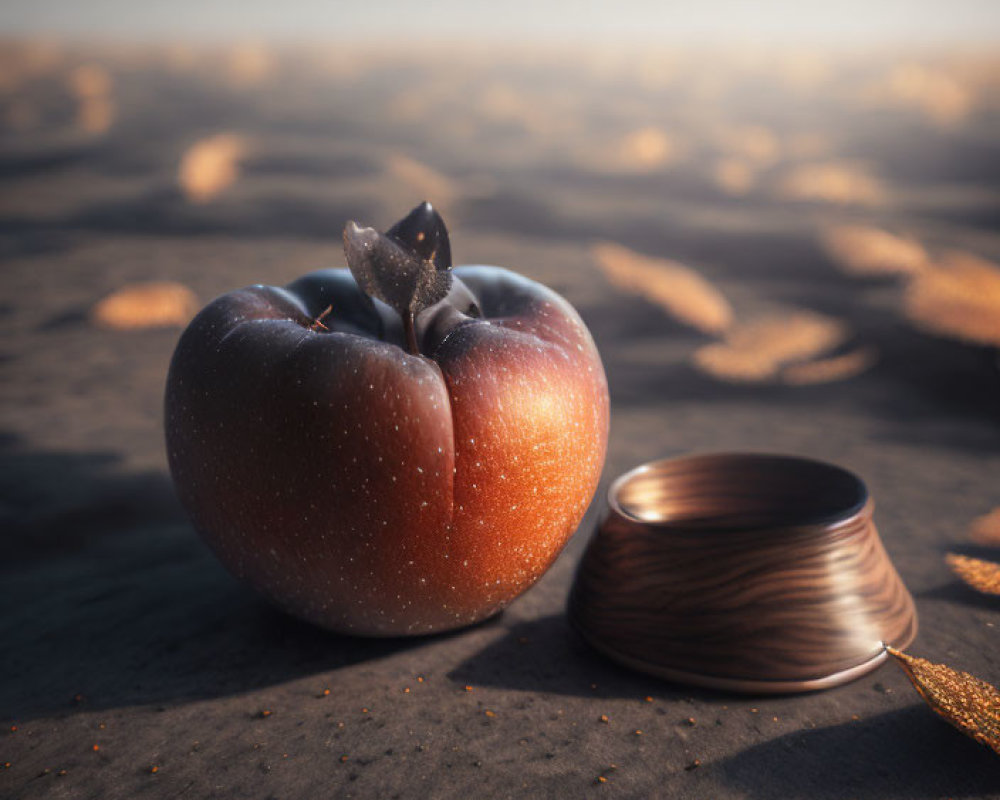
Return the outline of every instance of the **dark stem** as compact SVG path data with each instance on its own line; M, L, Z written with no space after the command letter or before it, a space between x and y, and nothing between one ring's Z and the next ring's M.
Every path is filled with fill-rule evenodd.
M329 331L329 328L322 321L332 312L332 303L318 316L313 321L309 328L314 332L320 330Z
M384 233L348 222L344 230L344 247L348 266L360 290L370 298L378 299L393 308L402 318L408 351L414 355L420 354L414 319L425 309L443 300L448 294L452 285L450 243L444 221L428 202L419 205Z
M420 355L420 351L415 329L415 318L412 310L405 310L401 315L406 336L408 349L411 354L416 355Z

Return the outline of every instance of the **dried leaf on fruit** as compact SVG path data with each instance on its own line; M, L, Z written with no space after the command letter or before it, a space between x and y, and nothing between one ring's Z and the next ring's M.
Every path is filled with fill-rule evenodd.
M423 309L441 300L451 288L451 255L448 235L443 220L430 204L425 202L418 206L385 233L349 222L344 231L344 246L349 268L360 288L368 295L379 299L391 306L401 315L408 314L416 315Z
M887 651L902 668L919 694L934 711L951 724L976 741L989 747L1000 755L1000 692L993 686L967 673L906 654L888 646Z
M946 557L946 561L952 572L971 588L982 593L1000 596L1000 563L956 554L950 552Z

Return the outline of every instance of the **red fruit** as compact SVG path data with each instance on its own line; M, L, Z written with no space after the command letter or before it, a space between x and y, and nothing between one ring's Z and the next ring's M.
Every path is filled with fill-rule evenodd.
M609 405L605 375L591 336L569 303L541 285L495 266L450 268L447 235L437 214L425 203L385 235L350 227L345 237L349 263L364 286L400 311L370 299L347 270L325 270L308 275L283 288L256 286L225 294L205 308L182 335L171 365L166 392L166 435L170 467L179 495L200 534L230 570L289 612L335 631L368 635L420 634L461 627L493 615L534 583L551 565L579 523L595 491L606 450ZM400 272L412 287L384 286L408 255L420 263L403 263ZM384 242L402 252L382 260Z

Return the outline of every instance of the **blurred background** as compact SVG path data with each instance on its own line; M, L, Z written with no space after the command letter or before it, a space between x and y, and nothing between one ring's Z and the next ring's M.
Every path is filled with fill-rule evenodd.
M339 236L348 218L385 228L423 198L440 207L450 225L456 261L502 264L551 285L580 309L605 358L615 408L611 464L623 467L671 449L771 444L759 421L774 412L785 422L785 449L810 440L811 415L825 409L892 426L915 420L893 436L996 440L1000 326L1000 5L982 0L940 2L812 2L588 3L437 4L284 2L67 3L44 0L0 8L0 242L4 371L2 394L6 450L101 452L116 464L164 475L160 420L163 379L178 331L201 305L226 290L256 282L282 284L311 269L344 265ZM685 429L699 434L649 439L651 422L707 402L738 404L743 422L735 432L713 434L721 414L696 416ZM26 485L8 476L11 517L24 522ZM804 413L803 436L788 438L787 408ZM952 416L986 426L973 432L954 431ZM60 502L43 490L33 503Z
M119 0L39 1L0 8L0 241L3 342L2 424L6 453L77 451L163 477L160 395L177 331L213 296L250 283L282 284L311 269L344 265L339 236L348 218L385 228L423 198L435 203L450 225L456 262L503 264L555 287L580 309L604 356L615 406L611 464L622 468L673 449L745 446L810 449L812 416L825 408L854 420L913 421L892 436L996 440L1000 323L1000 5L984 0L940 2L817 2L583 3L442 4L194 1L140 5ZM6 471L9 516L20 524L63 496L16 477L23 458L12 455L18 468ZM694 414L682 432L650 438L649 429L686 408ZM739 407L741 423L725 433L703 403ZM770 413L783 421L783 441L759 427ZM952 415L986 426L966 433L953 430ZM801 436L792 436L788 408L804 413ZM80 468L85 497L93 470Z
M799 453L855 468L878 497L881 536L921 610L919 651L997 682L996 609L950 576L942 555L975 541L995 561L1000 521L1000 4L993 0L591 2L405 3L38 0L0 4L0 569L5 587L0 633L9 657L0 680L0 711L15 720L0 780L23 781L15 796L136 796L150 787L149 764L163 764L163 794L217 795L213 766L223 764L245 798L305 780L300 796L326 796L331 785L372 797L415 781L500 796L513 792L512 771L542 797L588 787L611 758L633 796L865 797L993 794L995 771L912 709L910 691L884 674L826 695L745 707L740 700L692 697L609 667L572 644L561 613L591 517L547 577L494 624L413 646L336 640L273 617L221 571L173 498L162 439L162 394L170 357L182 327L213 296L251 283L284 284L310 270L344 265L340 233L349 218L384 229L425 198L440 208L450 228L455 262L505 265L556 288L582 313L604 358L614 408L605 480L641 462L682 452L744 449ZM355 723L361 701L379 712L378 724L306 739L301 731ZM599 711L648 732L646 746L593 721ZM63 795L50 794L50 772L68 766ZM694 713L717 724L675 728ZM315 695L332 684L331 713Z

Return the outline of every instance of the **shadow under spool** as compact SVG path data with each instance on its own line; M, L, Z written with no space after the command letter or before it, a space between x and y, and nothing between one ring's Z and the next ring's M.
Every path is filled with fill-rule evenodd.
M840 467L798 457L736 453L684 457L648 463L619 477L609 489L608 508L581 561L569 602L570 621L589 643L621 664L677 682L750 693L789 693L829 688L862 676L885 660L884 642L900 649L912 642L917 626L913 601L884 550L872 518L874 504L862 480Z

